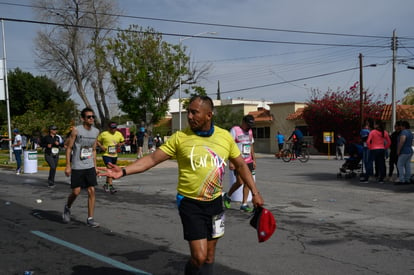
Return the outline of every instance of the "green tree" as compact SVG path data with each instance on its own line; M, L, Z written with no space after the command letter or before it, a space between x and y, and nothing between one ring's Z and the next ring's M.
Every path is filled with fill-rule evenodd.
M216 106L215 109L214 121L215 125L216 125L222 128L229 130L234 126L236 125L240 125L241 122L244 114L242 109L236 112L233 112L230 106Z
M10 102L10 107L11 123L13 128L18 128L25 134L31 135L47 131L47 126L54 124L63 130L69 128L73 119L77 117L76 103L70 99L69 92L64 91L52 80L44 76L34 76L27 72L23 72L18 68L8 73L8 78ZM2 132L7 132L7 115L4 111L1 123ZM1 105L2 110L6 110L5 103Z
M34 76L28 72L23 72L21 69L17 68L15 70L8 73L8 87L10 99L10 111L12 116L24 114L28 109L28 105L34 101L36 101L40 109L49 109L51 102L64 102L68 100L70 96L69 92L63 90L52 80L44 76Z
M407 105L414 105L414 87L408 87L404 92L405 95L403 99L402 100L402 104Z
M41 108L41 104L37 101L34 101L28 105L28 110L23 115L12 117L12 124L14 128L18 128L23 133L29 135L45 135L48 131L48 126L53 125L57 126L61 134L66 133L74 122L73 119L76 118L78 113L75 105L73 101L69 100L64 102L50 102L50 108L46 109Z
M339 90L335 92L330 90L323 94L318 91L314 91L312 96L304 110L303 117L309 128L310 135L312 135L315 148L322 152L326 150L326 145L323 144L323 132L334 132L335 134L340 134L349 142L359 142L360 120L360 103L359 84L355 83L348 91L341 91ZM374 99L374 95L364 91L363 117L367 120L379 119L385 104L386 94L382 100L378 98Z
M208 70L208 66L197 68L190 68L189 63L190 58L185 53L185 49L178 45L172 45L162 40L162 35L151 28L144 29L141 27L134 25L127 30L119 31L116 37L108 40L107 51L106 55L113 58L110 65L109 63L112 79L120 104L121 110L128 114L135 122L143 121L150 125L156 124L164 117L168 109L168 101L175 93L179 87L180 79L182 75L181 84L195 84L198 78L205 74Z

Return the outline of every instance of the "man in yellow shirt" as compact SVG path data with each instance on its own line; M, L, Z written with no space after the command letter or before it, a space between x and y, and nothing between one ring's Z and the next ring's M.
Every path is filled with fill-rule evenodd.
M103 131L98 137L98 146L104 151L103 158L104 163L108 167L108 163L116 164L117 162L118 152L125 141L123 135L117 129L117 124L114 122L110 122L108 126L110 127L107 131ZM113 185L113 181L111 177L107 177L106 182L103 187L105 192L109 192L113 194L117 192Z
M213 124L213 101L208 96L195 96L190 99L187 114L189 128L175 133L153 153L146 156L123 168L110 164L108 168L102 168L98 170L105 171L101 175L118 178L132 174L143 172L168 159L176 159L178 164L177 204L183 227L184 238L189 244L191 256L185 267L185 274L213 274L213 266L215 258L215 250L218 239L224 235L224 213L222 197L224 172L228 159L232 162L243 181L252 192L252 201L254 206L262 206L264 202L256 186L251 173L234 140L228 131Z

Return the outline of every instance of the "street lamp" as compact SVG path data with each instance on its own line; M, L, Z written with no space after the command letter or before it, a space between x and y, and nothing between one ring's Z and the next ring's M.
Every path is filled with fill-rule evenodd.
M182 89L182 85L181 64L181 57L179 60L179 70L180 74L179 81L179 121L179 130L183 129L182 128L182 106L181 102L182 96L181 97ZM194 35L182 38L179 39L179 43L180 47L181 50L182 42L185 40L189 39L203 35L207 34L214 35L218 33L216 32L203 32Z

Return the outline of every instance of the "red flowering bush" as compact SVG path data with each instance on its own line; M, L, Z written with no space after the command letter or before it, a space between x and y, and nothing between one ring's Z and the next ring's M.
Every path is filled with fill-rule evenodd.
M327 152L327 145L323 143L323 132L334 132L335 138L339 133L345 138L348 144L359 141L359 133L361 128L360 109L360 100L359 83L357 82L346 91L335 91L329 90L323 94L318 91L313 91L313 95L304 110L303 117L309 128L309 132L313 137L314 147L321 152ZM379 119L384 108L387 95L380 101L379 96L374 100L373 94L364 91L363 95L364 99L363 104L363 116L364 120L371 119ZM331 152L335 148L335 144L331 144Z

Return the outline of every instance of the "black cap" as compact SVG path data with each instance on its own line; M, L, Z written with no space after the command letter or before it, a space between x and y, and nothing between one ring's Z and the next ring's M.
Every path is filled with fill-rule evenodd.
M51 125L50 127L49 125L49 130L57 130L57 127L55 125Z
M113 122L112 121L109 125L109 127L113 129L117 128L117 123Z
M243 117L243 120L248 126L253 127L255 125L255 121L253 116L251 115L247 115Z

